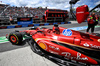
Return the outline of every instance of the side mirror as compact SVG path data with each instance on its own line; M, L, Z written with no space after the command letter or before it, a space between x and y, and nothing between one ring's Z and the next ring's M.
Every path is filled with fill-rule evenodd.
M76 18L79 24L83 22L85 21L83 20L86 20L89 15L89 10L87 5L83 5L81 6L76 8Z

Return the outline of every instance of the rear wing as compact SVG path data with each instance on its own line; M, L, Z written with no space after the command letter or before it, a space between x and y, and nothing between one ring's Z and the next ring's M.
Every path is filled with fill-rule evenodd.
M89 10L87 5L83 5L81 6L76 8L76 18L79 24L83 22L85 21L83 20L86 20L89 15Z

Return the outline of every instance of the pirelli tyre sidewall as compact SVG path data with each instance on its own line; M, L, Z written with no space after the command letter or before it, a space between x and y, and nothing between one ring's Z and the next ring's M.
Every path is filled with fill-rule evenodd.
M12 32L14 33L10 33L9 36L9 40L12 44L17 45L21 45L22 43L22 39L23 41L22 35L18 32Z

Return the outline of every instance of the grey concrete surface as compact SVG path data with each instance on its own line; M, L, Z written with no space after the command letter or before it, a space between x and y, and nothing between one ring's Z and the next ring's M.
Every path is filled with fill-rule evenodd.
M0 66L58 66L58 65L50 61L45 58L38 55L32 52L32 51L29 46L27 47L26 47L18 49L5 52L0 53Z

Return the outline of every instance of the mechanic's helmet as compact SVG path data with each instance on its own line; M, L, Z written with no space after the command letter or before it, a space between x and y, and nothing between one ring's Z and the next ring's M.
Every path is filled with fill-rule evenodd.
M53 27L53 32L57 34L60 34L60 32L59 28L57 24L56 23Z

